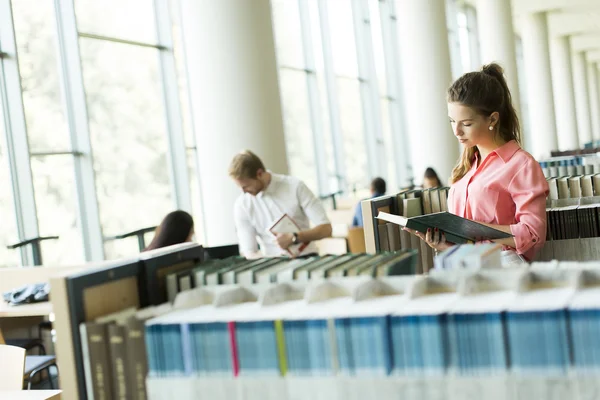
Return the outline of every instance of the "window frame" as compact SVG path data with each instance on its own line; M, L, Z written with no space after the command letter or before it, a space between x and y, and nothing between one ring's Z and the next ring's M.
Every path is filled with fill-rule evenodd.
M55 34L57 41L59 83L61 90L71 149L70 151L30 151L24 108L12 9L12 0L0 0L0 88L0 118L4 131L4 145L6 149L17 232L16 242L39 236L38 210L36 206L31 164L32 158L71 155L73 158L73 172L77 209L77 221L82 237L85 261L99 261L105 258L104 244L105 240L100 221L87 107L81 62L79 39L83 37L157 49L159 54L159 68L161 79L161 98L165 115L171 190L175 208L191 212L192 207L187 160L187 150L182 123L182 113L177 84L177 71L174 57L171 15L168 2L157 0L153 2L157 43L139 42L78 31L74 0L53 0L54 14L48 18L54 18ZM21 265L32 264L32 253L30 248L26 247L21 249ZM197 229L202 230L201 224L197 222Z

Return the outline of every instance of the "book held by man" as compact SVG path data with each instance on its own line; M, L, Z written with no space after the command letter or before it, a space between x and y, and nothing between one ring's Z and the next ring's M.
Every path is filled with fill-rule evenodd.
M437 229L445 234L447 241L452 243L459 244L507 238L512 237L512 235L471 220L446 212L442 212L416 216L408 218L383 212L379 212L377 218L389 222L394 223L406 228L418 231L422 233L426 233L427 229Z
M284 214L281 218L274 222L269 230L272 234L276 236L280 233L296 233L300 231L299 227L296 223L288 214ZM299 256L309 243L298 243L289 247L286 251L293 257Z

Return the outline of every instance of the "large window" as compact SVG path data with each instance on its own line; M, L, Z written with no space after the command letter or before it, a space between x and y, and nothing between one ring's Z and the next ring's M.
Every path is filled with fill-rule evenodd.
M54 2L49 0L20 0L12 2L14 23L21 80L23 105L26 122L39 231L40 236L59 236L59 240L45 241L42 245L44 262L49 264L82 262L84 258L82 240L77 224L77 210L76 197L73 179L73 158L60 83L60 75L56 42L57 38L54 10Z
M136 0L78 0L57 2L50 0L1 0L0 5L0 24L14 28L0 31L0 44L7 57L2 57L1 79L10 81L2 95L10 104L3 104L0 132L9 139L0 142L0 178L6 187L0 194L0 265L15 265L22 253L24 262L30 262L26 252L8 251L5 245L37 236L59 236L58 240L42 242L42 251L45 264L68 264L131 255L138 252L137 240L114 241L112 236L158 224L165 214L177 208L200 214L199 197L198 175L194 139L185 86L185 73L181 56L175 57L175 42L181 47L180 32L176 18L171 18L178 9L177 2L140 2ZM196 238L204 238L200 219L196 218ZM11 148L20 162L8 163ZM20 76L20 85L14 83L14 76Z
M522 41L520 37L515 37L515 44L517 69L519 85L520 105L521 132L524 148L530 152L532 148L532 140L529 127L530 123L528 104L528 100L527 85L522 83L526 82L526 72L524 64L523 49Z
M299 5L297 1L275 0L272 8L277 50L277 55L280 66L280 83L282 102L282 110L284 118L285 139L289 165L290 170L299 178L303 180L315 193L319 194L318 174L315 157L313 131L311 125L311 112L310 107L311 101L308 90L307 81L316 71L307 69L303 44Z
M186 151L187 168L192 214L196 225L195 232L195 239L200 243L206 243L206 233L203 228L202 220L203 216L203 211L200 187L197 153L197 144L192 126L193 122L190 107L187 74L183 49L183 42L181 22L180 5L179 0L172 0L170 4L171 24L173 40L173 56L175 60L177 72L177 86L181 109L182 126Z
M344 0L328 1L272 0L272 6L288 157L292 174L305 180L313 190L323 194L339 190L349 191L366 188L374 176L383 176L388 182L388 187L392 190L410 185L412 180L403 111L403 92L400 80L402 63L411 61L399 59L396 23L396 3L392 0ZM447 0L447 19L452 68L455 77L471 69L474 62L478 61L474 9Z
M11 178L9 173L8 164L8 156L3 142L0 142L0 182L2 182L2 190L0 190L0 221L2 222L0 225L0 267L18 265L19 254L17 251L7 249L8 245L18 242L18 235L15 223L15 216L10 187ZM4 135L3 127L0 123L0 135Z
M0 0L0 25L9 28L0 30L1 93L1 109L0 176L6 188L0 194L0 266L32 261L28 251L8 251L5 245L38 236L60 236L41 245L45 263L66 264L132 255L139 251L135 239L116 241L110 237L158 224L166 213L178 208L194 213L197 239L204 242L206 233L202 228L202 209L193 116L190 111L179 17L179 0L158 1L118 0ZM401 67L399 56L396 23L397 2L390 0L271 0L272 7L287 152L291 173L302 179L319 195L367 188L373 176L386 177L390 190L407 186L412 179L404 124ZM474 9L463 6L457 7L450 0L448 18L454 64L459 60L463 71L476 62Z
M339 115L343 140L343 154L345 162L346 184L350 190L356 187L360 188L366 186L371 176L369 169L367 154L365 123L361 98L359 69L358 68L356 39L354 26L352 5L350 1L326 2L328 7L327 13L332 47L331 57L333 61L339 106Z
M349 190L367 188L370 180L377 175L387 178L392 187L402 186L408 179L406 163L398 160L400 141L395 136L402 136L401 127L397 120L392 120L398 104L391 87L397 88L386 78L390 74L398 75L394 39L388 24L393 20L391 0L349 1L323 1L274 0L272 4L281 92L285 123L288 158L292 174L301 178L316 192L325 194L340 190ZM380 23L384 17L386 25Z
M150 48L82 37L80 41L82 64L89 116L90 132L93 151L100 219L104 234L110 236L143 228L160 222L161 218L173 208L170 189L166 124L162 103L158 70L158 50ZM120 242L111 241L106 249L108 257L125 256L128 247L119 247Z

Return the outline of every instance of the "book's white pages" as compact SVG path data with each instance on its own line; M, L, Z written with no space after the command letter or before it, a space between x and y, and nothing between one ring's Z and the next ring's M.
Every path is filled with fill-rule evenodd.
M395 215L389 213L383 212L379 212L377 217L375 218L379 219L399 225L403 227L405 227L408 219L406 217Z

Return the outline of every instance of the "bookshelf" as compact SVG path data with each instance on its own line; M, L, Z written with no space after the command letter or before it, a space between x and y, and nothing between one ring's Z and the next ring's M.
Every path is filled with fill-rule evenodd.
M364 200L361 203L364 225L365 248L367 253L373 254L385 251L412 249L418 251L418 258L417 273L424 273L433 267L433 250L418 238L392 224L376 218L379 212L385 212L406 217L411 217L443 211L447 211L448 186L441 188L406 190L393 195Z
M596 371L587 369L587 365L600 365L600 357L586 348L594 337L597 318L588 312L597 309L600 284L600 264L558 263L539 263L529 268L501 269L462 273L446 271L420 276L362 279L349 278L292 285L260 285L201 288L205 294L211 293L215 300L187 310L148 321L146 327L179 324L193 335L200 330L188 326L226 324L230 328L212 331L210 337L180 335L176 340L186 349L185 341L219 339L219 353L224 360L218 375L197 373L196 368L210 368L209 364L196 363L188 359L199 356L193 350L186 352L180 366L156 363L147 381L153 399L194 399L199 392L210 399L330 399L395 398L506 399L587 398L599 389ZM298 325L293 321L310 321L311 340L297 341ZM378 344L376 335L368 335L360 329L353 331L352 319L360 320L359 326L370 326L373 332L383 332L384 339ZM308 370L301 361L309 354ZM249 335L253 329L265 340ZM238 352L226 352L227 346L236 347ZM282 340L276 332L283 325ZM252 357L260 358L261 363L252 363ZM531 323L532 319L539 318L540 323ZM154 336L160 348L160 337ZM242 291L245 296L232 296ZM541 338L531 342L530 337Z
M600 173L584 175L569 175L547 178L550 190L547 202L548 229L546 242L533 261L579 261L583 262L600 260L600 189ZM407 216L406 203L407 198L420 199L414 211L409 211L410 215L447 210L447 205L441 198L447 199L447 187L438 190L401 192L394 196L365 200L361 203L365 225L365 245L368 253L376 253L381 251L381 236L378 228L382 222L375 218L380 211L392 210L392 213ZM425 272L433 266L433 257L427 245L410 236L402 236L404 232L401 231L402 246L417 249L421 258L421 269L417 272ZM432 201L435 196L439 196L439 210L435 204L438 200ZM568 211L572 213L570 217L565 216ZM596 221L591 217L596 212ZM582 213L575 216L575 210Z
M87 400L79 326L81 322L92 321L98 317L116 312L131 307L139 308L159 304L162 299L166 299L166 291L163 278L169 273L193 267L204 259L205 250L202 246L195 244L177 245L144 253L138 258L113 261L106 265L75 273L69 272L49 279L52 288L50 299L55 315L55 327L57 334L56 353L60 371L60 379L63 400Z
M64 399L87 399L87 392L84 359L84 344L81 337L80 324L84 322L93 322L102 317L132 308L139 309L161 304L167 297L167 276L176 276L201 268L205 263L210 270L210 263L226 266L229 259L214 260L215 254L224 255L235 253L235 247L213 251L196 245L168 248L142 254L139 258L118 261L82 272L70 273L55 277L51 281L52 288L51 303L56 312L55 325L58 338L56 348ZM356 277L363 280L375 275L379 266L393 268L404 273L414 273L415 255L413 251L376 255L382 262L365 269L366 276ZM370 256L349 254L345 256L313 257L313 259L325 261L332 267ZM312 260L261 259L267 264L302 262ZM214 290L221 292L231 290L231 285L217 285ZM292 285L306 285L295 280ZM214 258L206 259L206 254L212 254ZM239 257L228 258L240 262ZM207 290L205 285L198 290ZM186 295L193 292L187 291Z
M206 321L218 320L226 324L252 323L254 312L262 313L258 320L342 320L364 316L383 319L409 317L415 312L425 315L444 315L463 310L455 307L460 301L470 301L477 310L481 310L481 299L489 299L493 312L505 312L510 304L521 304L514 296L528 296L527 291L541 292L554 288L563 294L583 290L600 288L600 273L594 270L598 265L584 265L578 270L565 272L555 263L539 263L530 268L521 267L510 270L466 272L449 271L433 272L428 276L381 277L363 276L292 282L202 287L180 294L201 299L201 304L173 312L177 314L193 313L198 306L211 308ZM514 390L524 390L533 380L514 377L461 377L463 386L455 387L450 361L445 361L443 370L436 377L413 377L394 375L391 368L397 364L388 366L384 375L366 376L361 372L346 373L344 361L340 358L340 364L332 364L333 376L301 376L285 375L298 364L288 364L286 372L275 368L276 375L267 377L243 373L248 364L242 365L238 377L152 376L147 379L151 399L196 399L200 389L206 398L303 398L351 398L351 391L358 398L372 397L390 398L418 390L425 399L435 391L443 397L458 390L476 390L476 398L484 398L500 389L509 399ZM159 297L149 296L148 291L165 289L159 282L169 273L182 270L193 261L194 265L205 260L206 250L199 246L165 249L144 258L123 260L84 271L69 272L52 278L52 303L56 311L57 348L63 399L86 399L85 379L83 375L79 323L131 307L144 307ZM562 375L554 378L541 377L537 384L545 389L553 379L571 386L571 377ZM323 329L344 329L344 322L323 325ZM500 292L506 292L506 301L498 303ZM569 397L574 389L569 386L562 394ZM494 385L483 390L482 380ZM369 341L363 333L356 332L358 338ZM338 338L353 337L353 330ZM431 388L431 382L439 382L438 388ZM439 305L440 309L430 307L432 301ZM330 314L332 304L336 312Z
M600 174L593 173L585 175L575 175L553 176L547 178L550 191L547 201L546 208L548 224L547 240L545 246L536 257L536 261L547 261L555 259L561 261L593 261L600 260L600 220L598 216L600 205Z

